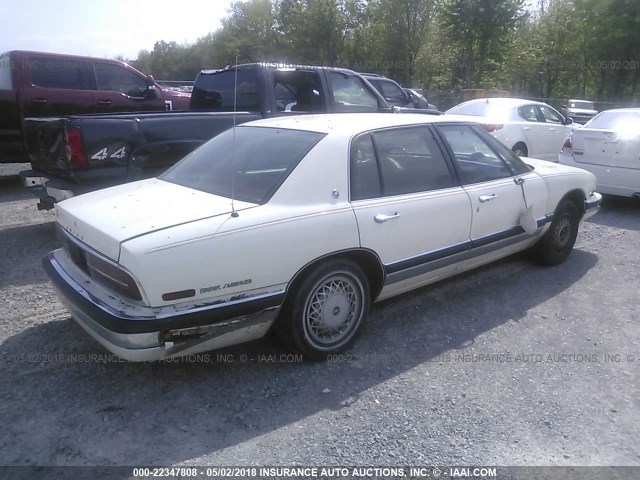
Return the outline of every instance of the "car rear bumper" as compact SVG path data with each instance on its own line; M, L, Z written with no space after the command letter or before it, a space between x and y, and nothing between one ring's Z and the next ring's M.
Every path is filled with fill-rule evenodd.
M65 256L61 249L50 253L43 259L43 265L58 295L77 323L91 336L115 355L129 361L155 361L195 354L254 340L265 335L275 320L284 297L284 292L253 297L233 302L210 304L173 312L161 309L131 305L129 309L120 298L120 308L116 309L97 298L71 276L64 268Z

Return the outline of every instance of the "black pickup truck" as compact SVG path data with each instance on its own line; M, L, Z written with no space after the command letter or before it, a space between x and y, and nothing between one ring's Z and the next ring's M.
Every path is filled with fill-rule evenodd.
M219 70L203 71L196 77L188 112L166 112L69 116L57 118L34 118L25 120L25 132L32 170L21 172L24 185L40 198L38 209L51 209L55 202L89 191L157 175L202 144L233 125L265 117L314 113L360 112L394 112L377 90L358 73L346 69L323 67L305 67L285 68L270 64L246 64Z

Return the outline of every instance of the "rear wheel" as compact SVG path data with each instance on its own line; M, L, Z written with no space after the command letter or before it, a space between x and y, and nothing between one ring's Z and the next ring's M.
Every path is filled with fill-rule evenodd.
M324 360L328 355L344 351L351 345L357 334L369 309L370 297L367 277L358 265L348 260L333 260L312 270L291 293L292 297L287 301L277 325L279 335L286 343L302 352L308 358L314 360Z
M525 144L524 144L520 142L518 143L512 147L512 151L518 156L520 157L524 157L528 156L528 150Z
M579 223L579 218L578 209L575 203L571 200L565 199L559 205L554 215L554 218L548 230L535 246L534 250L540 262L551 266L560 264L568 257L576 241Z

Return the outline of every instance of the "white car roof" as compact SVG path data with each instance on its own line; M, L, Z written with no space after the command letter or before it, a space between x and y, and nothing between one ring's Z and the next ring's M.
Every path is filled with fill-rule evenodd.
M524 105L538 105L547 106L547 104L540 102L525 99L513 98L508 98L498 97L494 98L490 97L491 98L485 98L470 100L462 103L456 106L472 104L479 103L487 103L507 108L511 108L518 107Z
M258 120L242 124L238 127L250 126L293 129L350 136L369 130L397 126L420 124L430 124L448 122L459 122L470 123L469 117L460 115L442 115L391 113L340 113L338 114L298 115Z

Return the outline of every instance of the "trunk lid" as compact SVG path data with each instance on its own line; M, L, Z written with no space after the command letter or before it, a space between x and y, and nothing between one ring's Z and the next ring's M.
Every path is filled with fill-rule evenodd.
M571 140L572 142L573 156L576 162L599 165L611 165L616 152L617 135L615 131L607 129L596 129L583 128L574 130Z
M231 213L231 199L214 195L153 178L93 192L66 200L57 204L56 209L57 223L69 233L102 254L115 261L119 259L120 245L129 239L174 226ZM235 209L238 211L257 206L254 204L235 200Z

